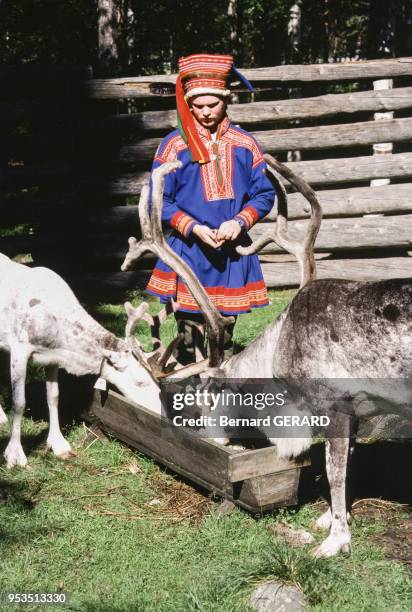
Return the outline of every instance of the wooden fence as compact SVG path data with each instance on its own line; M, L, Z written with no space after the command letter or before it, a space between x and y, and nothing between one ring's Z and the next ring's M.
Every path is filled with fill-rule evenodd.
M46 265L62 274L83 298L122 299L125 290L144 286L153 258L145 258L136 272L122 273L119 268L127 248L127 237L138 233L137 198L148 173L157 144L166 133L176 127L173 74L105 80L92 79L91 70L30 66L0 68L0 92L1 158L0 177L1 219L0 252L33 260L34 265ZM252 132L265 150L284 160L289 150L300 150L301 161L288 162L291 168L302 175L317 191L325 217L316 244L319 276L361 279L412 276L411 240L412 228L412 58L335 64L293 65L243 71L255 86L256 94L239 93L240 103L229 106L231 120ZM272 243L261 255L265 277L270 287L297 286L298 274L296 263ZM296 236L303 232L308 214L300 194L290 193L290 230ZM394 142L393 154L373 155L373 143ZM258 236L277 217L274 209L267 219L252 229L252 236ZM393 89L372 90L373 80L393 78ZM375 121L373 113L395 112L394 118ZM370 187L370 181L390 177L390 184Z

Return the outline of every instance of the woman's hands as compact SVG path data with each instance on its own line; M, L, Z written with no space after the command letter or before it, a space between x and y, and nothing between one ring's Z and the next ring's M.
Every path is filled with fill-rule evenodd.
M240 225L237 221L233 220L229 220L222 223L217 231L217 239L225 241L226 240L234 240L239 237L240 233L241 233L242 229Z
M192 231L201 241L215 249L219 247L226 242L235 240L240 234L242 230L240 225L234 220L230 220L222 223L218 229L212 229L205 225L195 225Z
M201 241L213 248L218 248L223 244L224 240L217 240L217 229L212 229L205 225L198 224L193 227L192 233L196 235Z

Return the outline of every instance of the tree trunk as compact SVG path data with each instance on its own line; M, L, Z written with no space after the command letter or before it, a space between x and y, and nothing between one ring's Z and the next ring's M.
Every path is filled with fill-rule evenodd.
M231 51L236 61L238 52L238 25L237 4L237 0L229 0L228 5L227 15L229 20L230 32L230 39Z
M98 49L99 71L101 76L110 76L115 74L118 69L119 60L118 37L118 17L116 0L98 0Z
M288 26L288 32L290 51L290 58L292 63L298 63L300 59L301 31L301 0L298 0L291 5ZM289 150L287 153L287 161L292 162L301 160L301 152L298 150ZM289 98L301 98L301 88L289 89ZM300 121L294 121L292 124L299 125Z
M370 11L367 46L367 55L368 59L394 57L395 53L395 17L397 1L391 0L384 2L381 0L371 0L370 5Z

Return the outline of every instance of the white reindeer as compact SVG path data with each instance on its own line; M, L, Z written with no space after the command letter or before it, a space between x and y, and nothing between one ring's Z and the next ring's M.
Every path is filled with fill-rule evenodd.
M73 375L98 374L117 387L127 398L160 412L159 390L148 367L142 362L139 347L132 349L126 339L119 339L96 322L82 307L65 281L54 272L46 268L31 268L14 262L0 253L0 350L9 351L13 407L14 413L11 437L4 454L8 467L25 466L28 461L21 445L21 423L25 405L25 383L28 360L32 359L36 363L45 366L50 424L47 445L58 457L67 458L72 455L71 447L60 431L58 415L58 369L63 368ZM145 319L153 326L155 321L145 313L148 304L143 304L135 312L129 303L124 305L130 316L126 330L128 335L135 322L135 317ZM0 405L0 424L8 421ZM162 347L157 346L157 351L151 354L153 364ZM166 315L162 313L160 320Z
M411 392L407 382L412 376L412 279L398 279L376 282L356 282L331 279L315 281L314 242L321 223L321 211L315 192L300 178L270 156L265 156L278 187L278 215L275 231L264 236L249 247L237 247L238 252L245 254L255 252L273 240L297 257L301 274L301 289L284 312L243 351L222 363L223 354L222 343L224 326L231 322L231 318L221 316L192 271L168 246L162 233L161 224L164 176L180 167L180 161L166 163L153 172L152 215L148 215L148 187L142 190L139 213L143 239L139 243L132 237L122 270L128 270L145 251L153 252L174 269L187 285L200 307L206 321L208 332L209 358L170 374L153 372L154 378L159 382L168 375L176 379L196 374L233 378L285 378L306 381L335 378L347 379L350 388L354 379L400 379L398 410L400 405L404 415L411 418ZM350 553L351 545L346 496L346 479L351 433L351 417L335 410L326 446L326 465L331 494L331 508L316 521L319 528L330 529L330 534L314 552L319 556L332 556L339 552ZM307 234L302 243L291 239L287 232L287 195L277 176L277 172L289 180L310 202L312 213ZM278 456L296 456L311 445L310 437L270 440L277 445ZM393 399L385 386L374 385L373 401L380 400L389 406ZM364 416L365 389L361 388L356 391L359 401L354 403L355 417ZM314 405L323 397L317 394L315 383L310 399Z

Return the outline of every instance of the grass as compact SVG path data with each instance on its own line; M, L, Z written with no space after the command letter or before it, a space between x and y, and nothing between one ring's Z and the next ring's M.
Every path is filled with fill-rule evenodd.
M172 476L151 461L114 440L100 440L92 436L82 424L74 424L66 434L78 454L74 461L63 463L47 452L40 442L46 438L47 424L24 419L23 443L28 454L31 470L0 468L0 536L2 549L0 592L66 592L70 602L59 609L106 612L135 611L178 612L182 611L227 612L248 611L250 594L260 581L273 577L302 589L313 611L409 610L412 592L410 578L402 564L386 559L383 549L372 542L385 527L382 522L370 518L356 521L353 529L354 551L349 559L313 560L307 548L293 548L274 538L270 528L276 520L286 521L294 526L308 528L319 511L319 503L309 503L297 509L286 509L264 516L253 517L237 509L228 516L220 517L217 512L218 504ZM240 347L246 344L290 301L292 292L272 292L272 307L239 318L235 340ZM101 305L97 314L106 326L123 335L125 320L121 306ZM25 610L48 610L47 606L24 605ZM6 444L7 429L0 430L0 444ZM174 326L171 322L165 330L166 337L172 335ZM157 311L157 303L150 302L151 311Z

